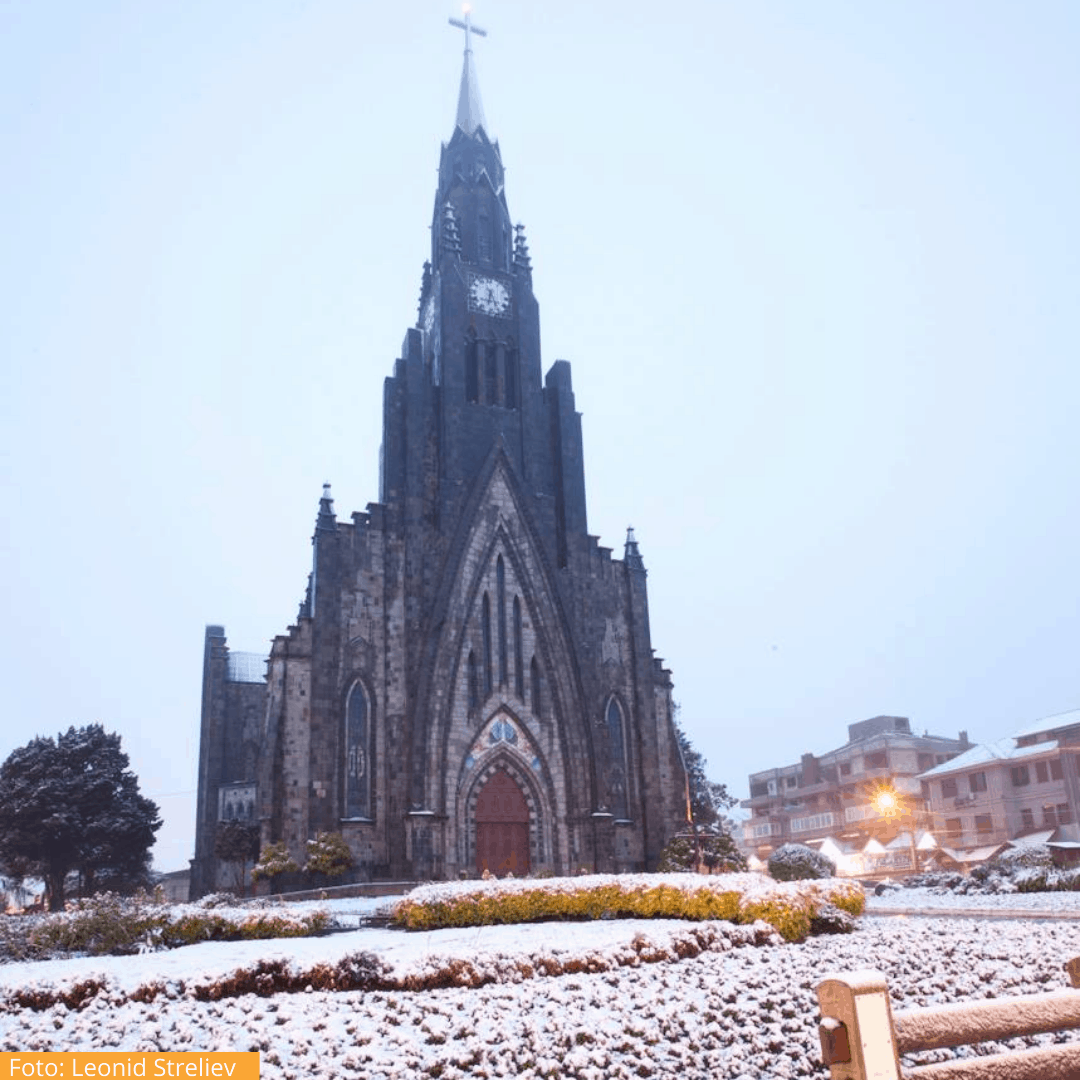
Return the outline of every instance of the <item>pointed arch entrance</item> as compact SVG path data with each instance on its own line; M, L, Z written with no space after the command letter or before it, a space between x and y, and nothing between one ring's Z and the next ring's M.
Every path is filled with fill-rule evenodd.
M530 872L529 824L530 812L524 792L505 769L499 768L488 779L477 795L475 815L476 835L476 869L481 873L486 870L495 875L511 874L522 876Z

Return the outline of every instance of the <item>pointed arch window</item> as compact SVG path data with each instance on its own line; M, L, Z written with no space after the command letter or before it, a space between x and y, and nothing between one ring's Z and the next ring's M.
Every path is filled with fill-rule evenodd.
M498 374L497 351L495 343L490 341L483 344L485 375L485 403L491 405L498 404Z
M491 221L489 215L482 211L478 218L477 248L478 260L490 263L492 255L491 245L492 233Z
M478 711L480 704L479 679L479 671L475 651L470 650L467 663L468 703L469 714L474 714Z
M496 564L497 596L498 644L499 670L499 684L502 688L508 684L508 652L505 589L505 567L503 557L499 554Z
M356 681L350 689L346 701L344 727L344 782L343 817L348 818L372 818L371 720L369 704L363 686Z
M470 327L470 334L466 337L465 348L465 384L466 400L474 403L479 402L480 375L478 343Z
M514 664L515 684L515 691L518 699L524 699L524 675L522 629L522 617L520 597L515 595L513 603Z
M534 717L539 718L543 717L543 691L540 667L535 655L531 658L530 667L530 706Z
M615 817L624 819L628 817L629 809L627 793L627 774L623 717L621 708L613 695L609 700L605 715L607 761L605 763L606 784L605 785L608 808Z
M482 629L484 690L485 698L491 694L493 689L492 646L492 638L491 615L489 595L485 591L482 601Z
M506 345L504 349L504 403L507 408L514 409L518 407L517 350L511 342Z

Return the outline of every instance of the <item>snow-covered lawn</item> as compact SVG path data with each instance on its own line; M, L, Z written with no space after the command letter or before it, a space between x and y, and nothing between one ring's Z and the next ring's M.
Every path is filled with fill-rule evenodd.
M944 889L922 888L891 889L880 896L875 896L872 890L867 890L867 912L898 909L926 911L984 911L988 913L1013 912L1074 915L1080 919L1080 892L1073 891L1034 893L1015 893L998 895L977 893L957 894Z
M639 920L487 927L414 933L385 929L361 929L317 939L210 944L128 958L82 958L0 966L0 1050L261 1050L263 1076L291 1078L473 1076L753 1078L821 1075L814 987L826 972L874 966L886 971L896 1007L1064 988L1068 984L1061 963L1080 952L1080 921L985 920L873 916L874 906L898 906L898 893L874 899L854 934L811 938L803 944L731 944L756 937L751 927ZM451 969L460 962L513 981L425 991L307 992L198 1000L199 992L233 970L278 957L300 971L368 951L392 977ZM79 1011L58 1004L40 1011L12 1006L10 994L32 986L62 988L94 976L106 986ZM1075 893L981 898L1005 906L1059 907ZM552 976L538 974L551 957L596 969ZM698 930L711 949L682 960L674 955ZM373 904L338 900L330 905L341 918L365 914ZM150 1001L132 1000L140 985L162 987ZM928 890L918 890L914 898L924 905Z

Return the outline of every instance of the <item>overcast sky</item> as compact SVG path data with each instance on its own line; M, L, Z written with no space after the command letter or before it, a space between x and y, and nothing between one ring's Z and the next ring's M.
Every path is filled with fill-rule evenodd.
M1077 499L1080 332L1080 4L1061 2L754 2L534 4L481 0L473 16L489 33L474 52L490 134L501 142L511 214L528 227L545 362L569 359L584 430L589 529L618 552L632 523L648 570L654 647L672 669L683 722L717 778L745 798L748 773L841 745L849 723L882 713L910 716L914 728L990 741L1042 716L1080 706L1080 510ZM0 0L0 310L5 708L0 757L35 736L98 720L121 735L144 788L164 809L158 868L180 869L192 853L204 625L223 622L233 648L260 652L294 620L310 564L310 540L322 482L331 481L339 517L377 500L382 384L415 317L441 143L452 134L462 43L443 0L184 0Z

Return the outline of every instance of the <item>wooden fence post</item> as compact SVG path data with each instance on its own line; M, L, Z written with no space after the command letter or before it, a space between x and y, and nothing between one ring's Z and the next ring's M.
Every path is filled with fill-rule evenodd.
M830 1069L831 1080L900 1080L901 1076L890 1003L884 974L874 969L826 976L816 989L823 1019L819 1029L823 1059Z

